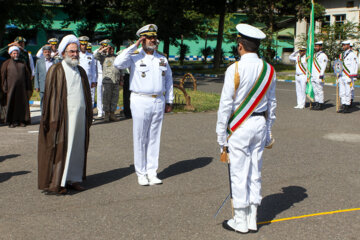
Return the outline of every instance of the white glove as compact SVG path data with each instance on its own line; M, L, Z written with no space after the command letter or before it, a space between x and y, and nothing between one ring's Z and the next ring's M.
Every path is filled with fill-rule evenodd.
M226 146L228 146L227 140L227 136L225 135L218 135L217 137L217 141L218 143L221 147Z
M265 145L266 148L272 148L273 143L274 145L275 140L272 135L271 131L267 131Z

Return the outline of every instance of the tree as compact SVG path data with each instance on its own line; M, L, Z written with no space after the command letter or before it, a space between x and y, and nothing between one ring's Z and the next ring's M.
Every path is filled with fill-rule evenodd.
M45 27L50 25L50 21L48 20L52 18L52 13L43 5L43 1L39 0L34 0L30 1L26 0L0 0L1 7L0 22L0 44L3 45L3 39L5 32L6 28L6 24L10 23L15 25L21 29L27 29L31 28L36 29L40 27Z
M242 9L242 12L246 14L248 18L247 23L252 24L250 25L262 24L264 25L263 30L267 36L267 37L262 43L264 50L264 56L268 61L272 61L274 57L275 52L273 50L273 35L280 30L288 25L289 20L293 20L295 22L299 19L309 16L309 9L311 4L311 0L294 0L290 1L286 0L259 0L255 1L251 0L245 0L241 2L240 8ZM316 17L318 18L323 15L324 9L321 5L316 5ZM285 21L286 18L290 18L288 19Z

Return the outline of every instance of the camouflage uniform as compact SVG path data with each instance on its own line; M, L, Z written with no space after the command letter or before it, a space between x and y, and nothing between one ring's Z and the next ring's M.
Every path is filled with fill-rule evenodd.
M118 99L119 98L120 82L122 72L113 66L114 61L116 56L114 55L103 55L98 52L95 54L95 58L99 60L102 66L102 71L103 97L102 99L103 103L103 110L105 113L111 113L110 120L114 120L114 113L117 107Z

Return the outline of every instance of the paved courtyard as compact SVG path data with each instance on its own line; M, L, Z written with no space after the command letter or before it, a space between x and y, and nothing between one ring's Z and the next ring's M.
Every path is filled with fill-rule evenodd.
M296 105L295 84L279 82L277 86L277 97L278 101L277 120L272 131L277 141L272 150L265 150L262 175L263 189L263 199L258 218L259 224L259 233L242 235L224 230L221 225L224 220L232 217L229 201L215 220L214 214L229 192L227 167L219 161L219 151L215 135L216 112L167 114L164 121L161 147L159 177L165 181L163 185L147 187L139 186L134 172L132 144L132 120L124 120L107 124L97 121L91 128L86 186L88 190L61 196L46 196L37 189L37 146L39 111L32 108L33 126L11 129L6 126L0 126L0 239L169 239L173 240L182 239L285 239L359 239L360 231L360 197L360 166L359 162L360 128L360 106L356 106L353 113L345 115L335 113L335 87L325 87L326 110L319 112L292 109ZM222 79L199 79L199 90L221 93ZM314 216L313 214L347 209L351 211ZM356 103L360 101L360 90L356 89ZM296 220L291 217L309 215Z

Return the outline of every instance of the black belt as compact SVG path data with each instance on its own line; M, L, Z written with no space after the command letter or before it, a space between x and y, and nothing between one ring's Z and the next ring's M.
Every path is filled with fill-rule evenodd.
M265 117L266 112L264 111L262 112L254 112L250 115L253 116L261 116Z

